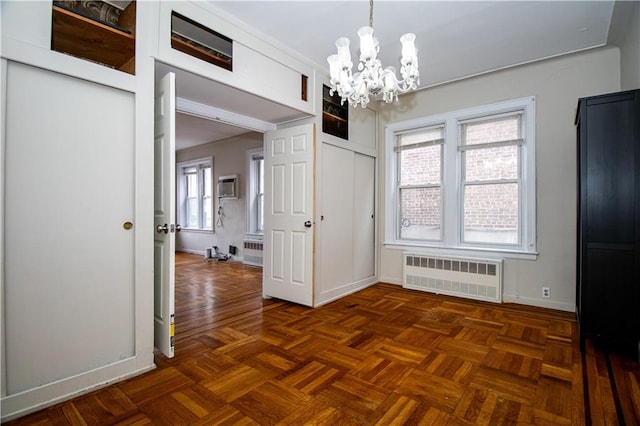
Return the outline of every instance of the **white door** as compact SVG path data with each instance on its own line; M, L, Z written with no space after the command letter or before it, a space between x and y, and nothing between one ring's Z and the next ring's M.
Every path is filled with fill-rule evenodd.
M331 297L332 292L353 282L353 268L354 242L353 238L354 220L354 190L353 186L354 176L354 155L353 151L338 147L324 142L322 146L321 205L320 209L321 219L320 235L322 239L320 244L321 270L321 278L317 288L323 300Z
M134 249L135 151L134 94L61 74L10 61L7 70L4 162L1 180L4 204L3 233L4 255L2 259L3 302L2 315L4 361L7 374L3 376L3 395L24 396L25 406L32 406L39 397L28 391L59 384L69 391L77 382L64 381L81 376L85 387L92 380L103 382L108 374L101 368L135 356L135 262ZM7 402L6 410L17 406Z
M155 169L154 220L155 234L154 245L154 346L169 358L174 357L174 319L175 265L175 113L175 74L169 72L156 84L155 97L155 128L154 149Z
M375 158L355 152L353 167L353 195L353 215L353 281L355 282L375 276L375 162Z
M314 123L265 133L264 139L265 165L265 201L264 216L265 260L263 268L263 293L265 297L273 297L309 306L313 306L313 251L314 229L313 225L314 211L314 169L315 133Z

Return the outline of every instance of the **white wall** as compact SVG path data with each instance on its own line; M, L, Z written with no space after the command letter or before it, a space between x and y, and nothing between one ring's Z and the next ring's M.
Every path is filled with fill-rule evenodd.
M224 253L228 253L229 244L238 247L238 253L234 258L242 259L242 242L246 231L247 207L246 181L248 174L246 159L246 151L263 146L263 135L259 133L247 133L240 136L181 150L176 152L176 163L213 156L214 186L219 176L238 175L237 190L239 195L237 199L229 199L215 200L214 209L214 224L215 232L193 231L184 230L177 234L176 243L176 250L204 254L207 247L216 246ZM223 227L215 226L218 219L217 211L221 202L223 207Z
M539 255L535 261L510 259L505 260L504 279L504 299L513 302L573 311L575 306L576 216L576 142L574 120L578 98L620 91L620 56L618 48L602 48L517 67L423 90L401 97L399 104L383 105L381 109L379 134L384 134L384 124L533 95L536 99L537 219L537 239ZM402 274L401 251L380 246L380 281L400 284ZM541 286L550 287L551 299L541 299ZM384 215L384 184L380 186L380 214ZM383 165L384 143L380 143L379 154ZM384 169L380 168L380 182L384 182ZM428 64L423 64L424 72L428 73ZM378 223L384 227L384 217ZM380 228L380 235L384 235L384 229Z
M640 2L628 2L631 9L629 15L629 24L627 28L624 32L624 39L620 45L621 53L621 90L628 90L640 88Z

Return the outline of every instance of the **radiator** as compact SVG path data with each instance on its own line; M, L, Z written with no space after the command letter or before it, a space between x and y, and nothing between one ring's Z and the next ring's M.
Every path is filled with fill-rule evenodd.
M429 255L404 252L403 257L403 287L412 289L493 302L502 303L502 269L503 261L495 259L477 259L433 256Z
M263 267L263 240L243 240L243 263L246 264Z

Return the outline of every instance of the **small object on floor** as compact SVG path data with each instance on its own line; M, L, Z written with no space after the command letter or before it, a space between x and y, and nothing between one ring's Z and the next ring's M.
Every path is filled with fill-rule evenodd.
M212 248L207 248L206 250L205 261L213 260L222 261L226 261L232 258L231 257L231 256L227 254L222 253L219 251L217 246L213 246Z

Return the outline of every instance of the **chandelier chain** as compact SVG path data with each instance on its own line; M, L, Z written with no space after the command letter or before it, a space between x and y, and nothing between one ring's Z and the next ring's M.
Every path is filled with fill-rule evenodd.
M373 5L374 1L372 0L370 0L370 9L369 26L372 27L373 27Z

